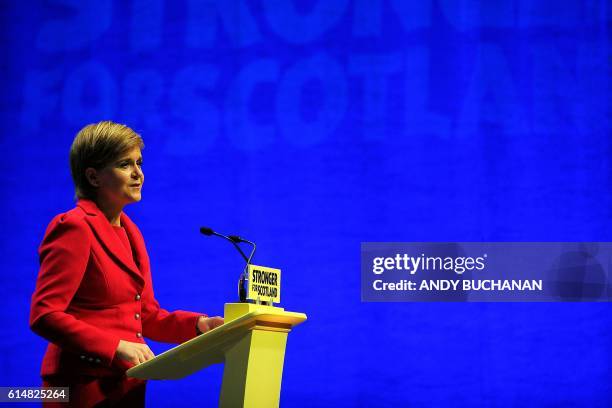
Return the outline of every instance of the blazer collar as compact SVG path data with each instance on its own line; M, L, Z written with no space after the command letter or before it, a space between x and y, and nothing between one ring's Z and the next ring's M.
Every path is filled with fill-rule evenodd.
M135 225L123 211L120 215L121 224L125 229L132 244L133 257L120 241L116 234L112 226L104 214L93 201L85 199L80 199L77 204L88 216L84 218L89 224L100 242L114 258L128 270L141 285L144 284L143 273L136 264L135 259L142 268L144 259L144 243Z

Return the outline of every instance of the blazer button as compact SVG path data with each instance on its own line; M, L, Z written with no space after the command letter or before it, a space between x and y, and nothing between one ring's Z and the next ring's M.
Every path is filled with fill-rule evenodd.
M135 300L138 301L141 299L141 295L139 294L138 293L135 297Z
M81 360L85 360L86 356L85 355L81 355L80 358Z
M96 358L95 361L95 363L99 363L98 364L102 361L98 358Z
M139 332L137 332L136 335L137 338L141 338L142 336L143 335Z
M93 362L94 361L93 357L89 357L88 360L89 362Z
M140 314L138 313L135 314L135 319L138 320L140 319Z

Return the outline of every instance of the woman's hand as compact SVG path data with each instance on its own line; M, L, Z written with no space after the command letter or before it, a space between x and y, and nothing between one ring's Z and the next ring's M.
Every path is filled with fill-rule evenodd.
M215 328L220 326L224 323L224 319L220 316L208 317L200 316L200 317L197 323L197 329L202 333L204 333Z
M120 340L119 344L116 351L116 357L120 359L128 362L132 364L137 365L144 362L156 357L147 345L142 343L137 343Z

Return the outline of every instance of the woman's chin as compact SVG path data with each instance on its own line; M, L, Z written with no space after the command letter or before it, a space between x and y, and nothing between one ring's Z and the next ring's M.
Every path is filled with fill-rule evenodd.
M141 201L142 197L143 196L139 193L140 194L133 194L129 195L129 199L128 197L129 202L127 203L135 203Z

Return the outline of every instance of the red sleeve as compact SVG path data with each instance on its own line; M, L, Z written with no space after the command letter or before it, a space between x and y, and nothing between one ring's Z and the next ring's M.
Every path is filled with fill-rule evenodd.
M145 278L145 285L142 297L142 315L143 335L155 341L171 343L182 343L196 336L197 334L197 322L200 316L207 316L204 314L179 310L171 312L161 308L157 300L155 299L150 275Z
M100 358L102 364L110 366L120 339L96 327L77 319L66 311L79 286L87 268L91 250L91 233L88 226L83 219L68 215L60 215L51 221L39 250L40 268L35 291L32 297L30 316L30 327L34 332L60 347L77 353L81 353Z

